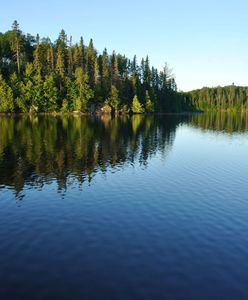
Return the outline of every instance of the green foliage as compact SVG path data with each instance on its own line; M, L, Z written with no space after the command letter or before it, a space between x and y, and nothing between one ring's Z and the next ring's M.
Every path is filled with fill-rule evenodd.
M10 87L13 94L14 101L16 105L15 106L15 111L26 112L26 108L24 102L23 95L25 95L25 87L22 81L20 81L16 73L15 72L10 76L9 83Z
M130 108L134 113L149 112L179 112L183 110L189 110L193 108L190 102L190 96L177 93L177 88L171 71L166 64L161 72L150 66L149 56L142 60L139 66L136 56L131 61L123 55L114 52L110 56L105 48L100 56L94 47L92 38L86 48L82 37L79 43L72 44L72 37L68 40L65 31L61 30L57 39L54 43L48 38L41 38L37 34L36 39L29 34L24 35L15 20L11 30L0 34L0 73L7 84L12 90L15 112L52 112L57 111L70 112L75 110L80 111L86 111L99 108L107 101L114 111L127 112Z
M127 114L131 111L130 110L127 104L126 104L122 105L122 106L119 111L121 114Z
M147 113L153 113L154 111L154 102L153 104L150 98L149 93L150 92L146 91L146 96L145 109Z
M41 74L42 66L41 50L40 43L40 39L38 34L37 33L36 42L36 46L34 52L34 60L33 65L34 63L34 68L37 74L39 75Z
M11 89L7 84L3 78L1 74L0 77L0 111L3 112L12 112L14 111L14 107L13 94Z
M144 111L142 106L141 103L140 103L138 98L137 95L135 95L132 102L132 106L131 108L132 112L136 114L137 113L143 113Z
M195 109L206 111L246 111L248 108L248 87L240 87L233 85L230 86L211 88L204 88L197 90L195 90L185 94L186 96L190 98L192 104Z
M90 88L88 84L88 77L86 73L84 72L82 68L77 68L75 74L75 84L73 90L74 95L73 96L74 110L81 111L86 111L88 102L93 96L93 92Z
M118 110L118 108L120 101L118 94L118 92L117 88L113 85L112 84L110 94L108 99L107 100L107 101L111 106L114 110L116 113Z
M57 108L58 90L56 86L56 83L53 75L52 74L46 76L43 84L43 88L44 106L42 109L43 111L48 112L54 112L58 109Z
M64 76L65 70L65 64L64 59L65 61L63 49L61 45L59 45L57 54L56 69L57 73L62 77Z
M64 113L66 113L70 111L69 104L68 105L68 100L64 99L62 102L61 112Z
M21 66L20 67L21 61L20 62L21 57L21 53L23 42L22 32L20 31L18 22L15 20L12 25L12 30L11 35L10 46L14 56L16 60L18 74L20 74L20 70Z

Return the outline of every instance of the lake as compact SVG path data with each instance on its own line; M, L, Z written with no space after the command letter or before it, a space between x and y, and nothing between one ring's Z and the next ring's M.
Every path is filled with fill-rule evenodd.
M61 299L210 299L248 299L248 114L214 114L134 116L113 117L59 116L28 116L0 117L0 299Z

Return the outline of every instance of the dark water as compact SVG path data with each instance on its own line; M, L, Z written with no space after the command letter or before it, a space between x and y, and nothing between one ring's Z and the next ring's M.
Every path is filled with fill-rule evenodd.
M248 299L248 115L220 114L216 115L129 117L117 118L63 117L0 117L0 300L31 299L197 299Z

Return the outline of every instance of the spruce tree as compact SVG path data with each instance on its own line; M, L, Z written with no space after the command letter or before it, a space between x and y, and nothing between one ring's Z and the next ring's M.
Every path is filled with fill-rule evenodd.
M82 68L77 68L75 74L75 92L76 90L74 97L74 110L81 111L86 111L88 102L93 96L93 92L90 88L88 84L88 77L86 73L84 72Z
M21 50L23 45L22 34L19 28L19 25L17 21L15 20L13 23L12 27L11 38L11 50L13 51L17 66L17 70L18 74L20 74L21 68L21 61L20 63L21 55Z
M153 113L154 111L154 105L151 100L149 94L148 90L146 90L146 98L145 105L145 109L147 113Z
M42 107L42 110L46 112L54 112L58 110L59 108L57 104L58 96L58 88L57 90L55 79L53 75L51 73L50 75L46 75L43 85L43 91L44 103L44 107Z
M142 112L144 111L142 106L141 103L140 103L138 98L136 94L133 99L131 109L134 114L144 113Z
M42 65L41 51L40 42L40 38L38 34L37 33L36 40L36 44L34 52L34 60L33 65L34 63L34 68L37 74L41 75Z
M112 84L110 94L107 102L110 104L110 105L114 110L116 113L118 110L118 108L120 101L117 88L113 85Z
M78 66L82 67L85 72L85 65L86 61L85 52L85 48L83 40L83 37L81 37L80 40L79 49L78 47L79 53L79 64Z
M94 40L90 39L89 45L87 49L87 63L86 67L89 79L89 83L91 88L94 88L95 82L95 77L96 79L95 72L95 67L96 53L93 45L93 41Z
M11 89L7 84L3 78L1 74L0 76L0 112L13 112L14 110L14 103L13 94Z

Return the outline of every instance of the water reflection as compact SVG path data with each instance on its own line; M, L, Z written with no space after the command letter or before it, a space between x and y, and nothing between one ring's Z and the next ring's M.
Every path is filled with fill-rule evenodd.
M229 113L221 112L223 113L202 114L192 115L190 118L190 123L195 127L200 128L205 130L220 131L225 134L226 133L231 134L235 133L239 133L248 131L248 113Z
M46 182L56 179L59 189L65 189L71 179L77 179L80 184L86 180L90 182L96 172L104 172L109 168L114 169L122 167L126 163L131 164L138 162L143 165L147 164L148 158L159 151L164 155L170 150L174 139L176 127L180 121L181 117L165 117L136 115L131 117L127 116L116 118L109 116L103 116L99 118L70 116L64 117L40 116L4 117L0 118L0 185L11 186L18 192L27 184L37 187L41 186Z
M243 132L248 130L248 114L221 113L217 114L197 114L183 117L174 115L160 116L144 116L140 115L119 117L104 116L100 117L56 116L36 116L0 117L0 186L13 187L16 192L20 192L26 183L30 186L41 187L44 183L56 180L59 189L65 189L72 182L76 180L80 184L86 181L90 183L96 172L104 172L108 169L114 171L121 168L126 164L130 165L136 163L146 166L150 158L157 153L165 157L172 147L175 136L177 125L185 123L201 129L219 131L230 134L237 132Z

